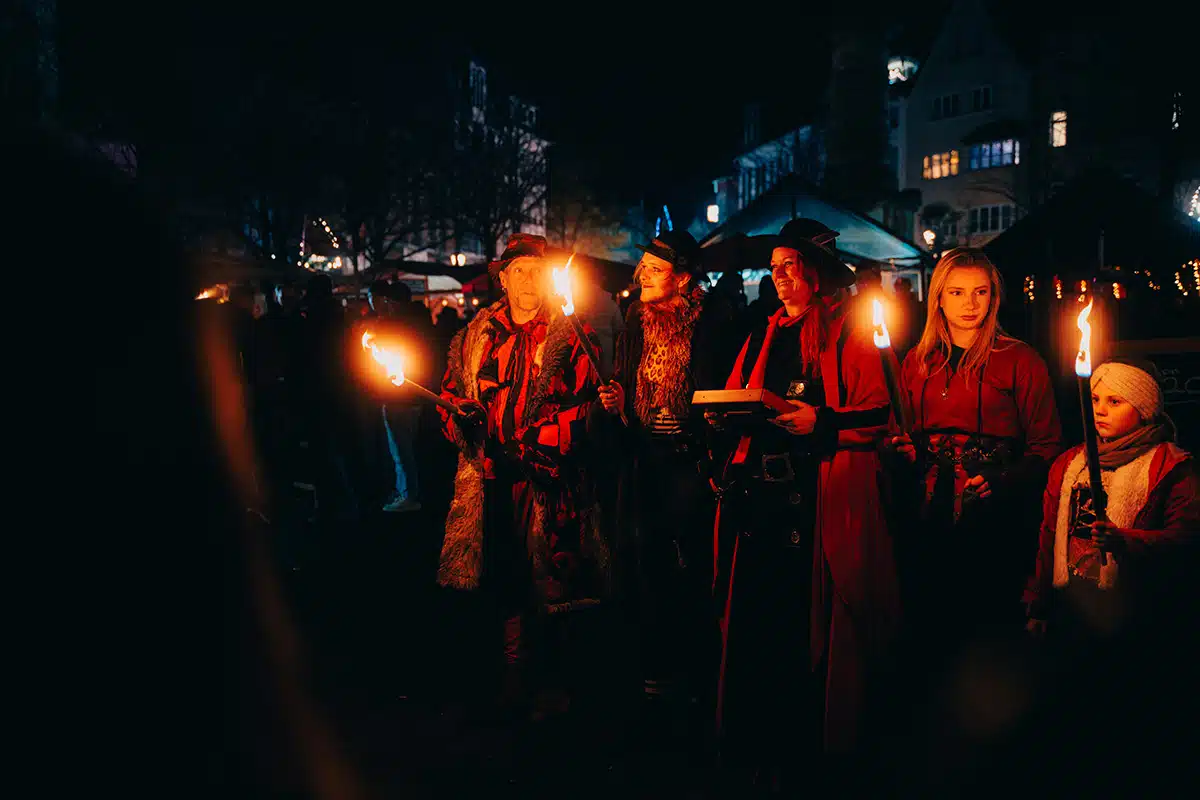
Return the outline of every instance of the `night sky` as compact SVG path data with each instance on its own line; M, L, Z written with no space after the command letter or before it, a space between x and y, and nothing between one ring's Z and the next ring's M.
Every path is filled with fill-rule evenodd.
M560 8L554 14L515 16L511 10L482 10L449 4L420 12L350 0L321 5L218 0L185 12L142 3L60 5L60 53L65 89L97 105L155 115L154 123L164 132L202 126L204 115L222 113L222 99L237 91L236 76L242 63L265 62L291 82L326 82L334 91L365 65L384 65L399 52L411 57L425 48L476 53L489 68L489 84L538 104L543 132L572 163L582 163L601 194L623 202L674 202L726 171L731 157L739 151L744 104L762 101L764 133L771 135L806 122L819 107L828 75L830 13L817 10L755 11L737 19L726 6L721 14L681 16L605 6ZM399 74L394 85L398 102L403 102L403 82ZM917 46L926 46L929 36L916 32Z

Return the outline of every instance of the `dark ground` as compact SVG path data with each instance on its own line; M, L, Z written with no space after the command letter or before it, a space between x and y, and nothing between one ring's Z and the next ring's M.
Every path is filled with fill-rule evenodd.
M301 543L298 569L288 569L285 555L280 555L285 596L299 632L311 692L362 783L379 796L464 796L481 792L506 796L706 796L714 778L695 736L702 726L683 723L641 718L631 700L638 697L613 609L588 609L553 621L565 655L557 670L538 679L542 695L529 711L503 719L491 711L498 643L485 611L474 598L438 588L434 580L455 454L432 430L425 430L417 447L423 470L422 510L400 514L369 511L361 525L342 525L324 534L291 522L289 531Z
M308 695L366 797L756 797L748 776L717 770L705 737L711 718L698 710L662 715L643 708L631 663L628 631L610 606L555 619L563 658L558 668L534 683L544 690L535 710L505 718L491 712L499 643L495 628L473 598L438 589L434 580L455 454L434 430L426 429L418 445L424 483L421 511L403 514L368 513L364 521L318 533L280 516L271 535L300 534L299 569L287 569L286 548L277 553L286 608L299 632L298 663ZM1071 659L1069 669L1038 674L1027 643L998 643L973 650L955 678L922 697L921 656L909 657L910 682L892 685L878 750L849 772L807 766L797 753L794 796L818 790L817 775L839 796L955 797L1071 788L1104 797L1125 790L1155 796L1151 787L1167 786L1188 773L1195 733L1180 727L1197 705L1186 657L1163 660L1140 647L1083 653ZM286 754L276 772L293 774L296 751ZM283 737L294 720L261 735ZM277 675L251 692L272 693ZM266 796L315 796L309 792L274 791ZM1180 654L1190 651L1191 635L1179 638ZM326 791L320 797L352 795Z

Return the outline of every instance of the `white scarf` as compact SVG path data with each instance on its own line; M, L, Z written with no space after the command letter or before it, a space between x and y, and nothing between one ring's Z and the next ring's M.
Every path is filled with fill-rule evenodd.
M1118 527L1130 528L1144 506L1148 497L1150 464L1158 448L1154 447L1127 464L1112 470L1103 470L1100 476L1107 498L1107 518ZM1055 535L1053 585L1057 588L1065 587L1069 583L1068 546L1072 489L1077 485L1085 484L1089 481L1085 452L1082 448L1070 462L1065 472L1060 492ZM1116 558L1109 552L1106 564L1100 570L1099 585L1101 589L1112 589L1117 581L1118 567Z

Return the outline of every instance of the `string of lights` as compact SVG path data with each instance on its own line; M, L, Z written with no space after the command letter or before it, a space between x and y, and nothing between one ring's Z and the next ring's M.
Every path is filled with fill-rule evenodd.
M340 270L344 264L340 255L331 259L310 251L306 257L306 237L308 225L307 221L303 227L298 256L297 266L312 270L316 269L327 270ZM333 249L340 249L340 243L337 237L333 232L328 222L323 218L317 218L316 223L321 227L329 237Z
M1031 274L1025 277L1023 286L1023 290L1028 302L1033 302L1036 300L1035 293L1035 279Z
M333 233L326 219L320 218L319 221L326 233L330 238L331 243L334 248L339 248L339 242L337 238Z

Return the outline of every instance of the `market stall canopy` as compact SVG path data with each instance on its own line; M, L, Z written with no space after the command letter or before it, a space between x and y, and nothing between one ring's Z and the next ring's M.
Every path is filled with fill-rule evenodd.
M485 294L489 291L490 285L490 279L486 272L462 284L462 292L465 294Z
M1103 236L1103 267L1118 265L1124 268L1178 269L1183 263L1200 256L1200 224L1152 196L1130 180L1104 168L1085 173L1062 188L1049 201L1013 225L985 247L1008 281L1019 281L1025 276L1092 276L1101 265L1101 241Z
M916 266L923 261L922 251L871 218L837 206L822 196L819 189L796 175L789 175L741 211L735 214L701 241L701 247L707 247L739 234L751 237L777 233L789 219L804 217L814 219L839 232L836 242L836 253L851 264L872 261L899 266Z
M482 275L486 276L486 264L478 263L458 267L435 261L419 261L390 259L384 261L380 268L365 271L364 275L373 280L379 278L389 280L401 275L412 276L422 276L428 278L429 291L457 291L474 279Z

